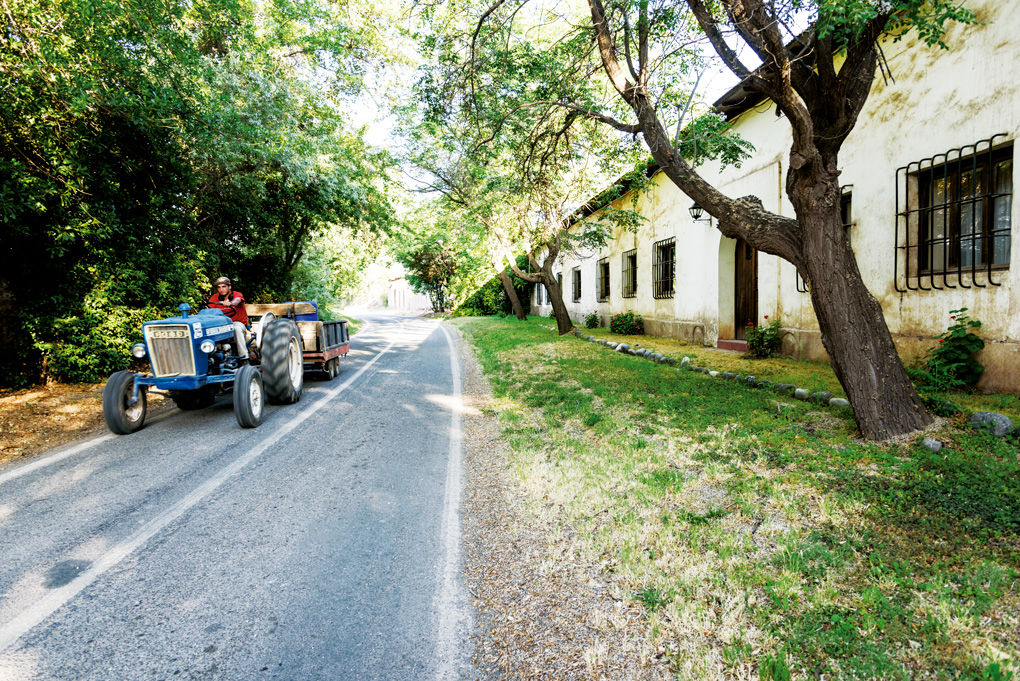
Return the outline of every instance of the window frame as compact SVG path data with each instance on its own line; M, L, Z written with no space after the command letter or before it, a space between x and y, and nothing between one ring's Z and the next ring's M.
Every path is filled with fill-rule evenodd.
M579 266L571 269L572 283L572 302L576 303L580 302L582 293L581 271Z
M675 293L676 265L676 237L670 237L654 242L653 247L654 262L653 267L653 299L665 299L674 297ZM670 257L664 259L663 255L668 252Z
M896 170L896 216L894 286L898 292L1001 286L1001 279L995 277L1011 267L1012 214L1014 189L1014 141L1004 132L983 140L909 163ZM968 222L963 214L969 207L971 231L963 229ZM970 175L971 193L965 194L965 178ZM1004 227L996 223L995 217L1004 217ZM998 175L1002 166L1006 166L1005 175ZM1006 184L1001 187L998 178L1004 178Z
M637 294L637 271L638 267L637 252L636 248L622 253L622 273L621 290L623 298L634 298Z
M951 273L957 270L985 269L1004 270L1009 268L1011 254L1007 248L1005 262L995 263L995 243L998 236L994 224L994 211L996 199L1008 196L1012 200L1012 175L1008 193L998 193L994 181L998 166L1013 162L1012 146L991 150L986 154L973 154L917 172L917 195L919 218L918 272L923 275ZM979 174L979 184L986 188L982 194L977 186L970 197L962 196L965 173ZM980 211L973 211L970 226L974 231L965 234L963 214L966 204L980 204ZM935 203L936 183L941 179L944 183L945 199L943 203ZM970 239L972 264L964 263L964 241ZM943 237L934 237L938 212L942 212ZM936 244L940 241L945 249L941 256L942 264L934 262ZM981 232L977 231L974 216L978 212ZM974 246L976 241L980 242L980 254ZM1010 232L1006 229L1007 246Z
M603 257L596 262L596 298L597 302L604 302L608 301L610 294L610 283L611 285L609 257Z

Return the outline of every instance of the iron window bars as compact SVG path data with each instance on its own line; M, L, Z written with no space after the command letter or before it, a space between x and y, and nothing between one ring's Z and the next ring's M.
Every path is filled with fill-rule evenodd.
M841 194L840 201L840 211L841 221L845 236L849 242L851 237L852 215L852 193L853 185L844 185L840 187ZM801 275L799 270L795 268L796 280L796 291L804 293L809 291L808 285Z
M581 273L579 267L573 268L571 273L572 277L572 302L579 302L581 298Z
M654 247L655 260L654 271L653 297L657 299L670 298L674 296L675 266L675 236L655 242Z
M610 292L610 281L609 258L602 258L597 261L596 272L596 292L597 302L607 302Z
M1001 145L1007 134L1001 133L984 140L917 161L896 170L896 199L897 211L894 271L896 291L945 289L999 286L992 273L1009 267L1011 231L1013 144Z
M631 298L636 296L637 286L637 250L633 249L623 253L622 260L622 296L625 298Z

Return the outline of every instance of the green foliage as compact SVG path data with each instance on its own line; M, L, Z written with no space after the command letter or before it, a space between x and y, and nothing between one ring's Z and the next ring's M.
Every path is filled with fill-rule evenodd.
M662 590L655 587L647 587L634 594L635 598L638 602L642 603L649 612L654 612L659 610L667 605L671 602L675 595L673 590Z
M976 384L980 378L984 368L974 355L984 347L984 342L970 330L981 327L981 321L970 319L966 313L967 307L951 311L952 324L937 340L936 344L926 353L922 367L907 369L921 392L929 394L966 389Z
M151 308L136 309L118 305L99 305L92 301L80 315L56 319L54 326L54 340L41 344L39 348L45 358L48 375L60 380L71 382L92 382L102 379L115 371L128 368L131 359L130 347L141 340L141 323L165 316L166 312Z
M749 356L756 358L768 358L773 356L781 349L782 335L779 319L774 319L765 326L758 326L748 321L745 335ZM768 314L763 318L768 321Z
M635 335L644 333L643 322L642 316L629 311L613 315L610 320L610 330L614 333L626 335Z
M951 311L950 316L952 323L927 353L924 368L919 371L912 372L915 378L920 379L920 385L923 390L941 392L974 386L980 378L984 368L974 355L984 347L984 342L970 330L980 328L982 322L968 318L966 307Z
M892 2L877 0L820 0L814 3L817 7L817 20L815 24L820 36L831 39L835 48L844 51L851 45L862 38L872 22L879 21L884 29L898 39L913 29L928 46L947 47L943 39L946 26L949 22L976 23L976 15L957 0L896 0Z
M583 320L584 326L589 329L597 328L601 326L601 318L598 312L593 311L585 316Z
M297 293L324 300L339 287L334 279L316 288L332 252L310 252L311 241L344 231L355 236L384 230L392 218L380 178L390 159L369 149L349 127L335 94L354 91L361 77L350 52L364 60L374 49L367 19L348 26L328 3L273 2L257 21L247 4L230 0L195 3L162 3L151 0L23 0L6 7L5 30L0 36L0 242L0 288L13 303L0 309L0 325L17 329L13 347L0 358L0 383L17 384L49 374L91 381L124 360L111 357L122 335L121 325L145 309L173 309L182 299L196 304L208 295L210 279L227 273L250 301L288 298ZM328 65L343 88L331 90L323 77L307 77L316 65ZM88 325L111 342L86 339ZM281 47L294 56L281 59Z
M444 246L441 240L435 239L421 243L408 252L400 254L399 259L408 270L407 279L414 291L428 295L434 311L446 311L448 289L452 278L457 269L457 263L453 253Z
M791 672L785 658L783 651L781 650L774 655L764 655L759 663L759 677L760 681L790 681L792 677Z
M684 158L690 160L692 165L696 166L709 160L718 160L722 165L739 167L743 160L749 159L754 145L732 132L732 126L722 115L715 113L706 113L684 127L678 140L678 150Z

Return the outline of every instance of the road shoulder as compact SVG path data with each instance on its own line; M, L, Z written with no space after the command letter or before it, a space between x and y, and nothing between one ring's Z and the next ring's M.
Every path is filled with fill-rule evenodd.
M560 537L553 524L556 509L543 500L528 500L520 483L515 479L496 413L497 403L470 346L455 328L449 327L455 334L463 371L465 489L461 506L465 581L475 609L475 664L483 679L668 679L667 666L657 660L647 641L644 616L633 600L625 597L598 565L587 564L570 553L568 537Z

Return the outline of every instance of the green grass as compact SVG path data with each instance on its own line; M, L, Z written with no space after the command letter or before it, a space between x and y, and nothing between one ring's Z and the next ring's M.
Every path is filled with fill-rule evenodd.
M947 446L936 454L914 442L888 446L861 442L848 414L619 353L541 328L538 321L467 318L453 321L473 344L498 397L498 412L514 470L538 513L546 514L563 528L550 541L569 542L564 553L601 566L619 586L618 599L640 602L649 617L649 645L664 648L677 678L903 678L1020 679L1020 469L1016 444L965 429L958 418L937 435ZM837 393L831 371L822 364L785 360L751 360L655 338L629 337L627 341L674 356L696 356L696 363ZM997 401L1007 415L1016 398L973 395L967 409Z

